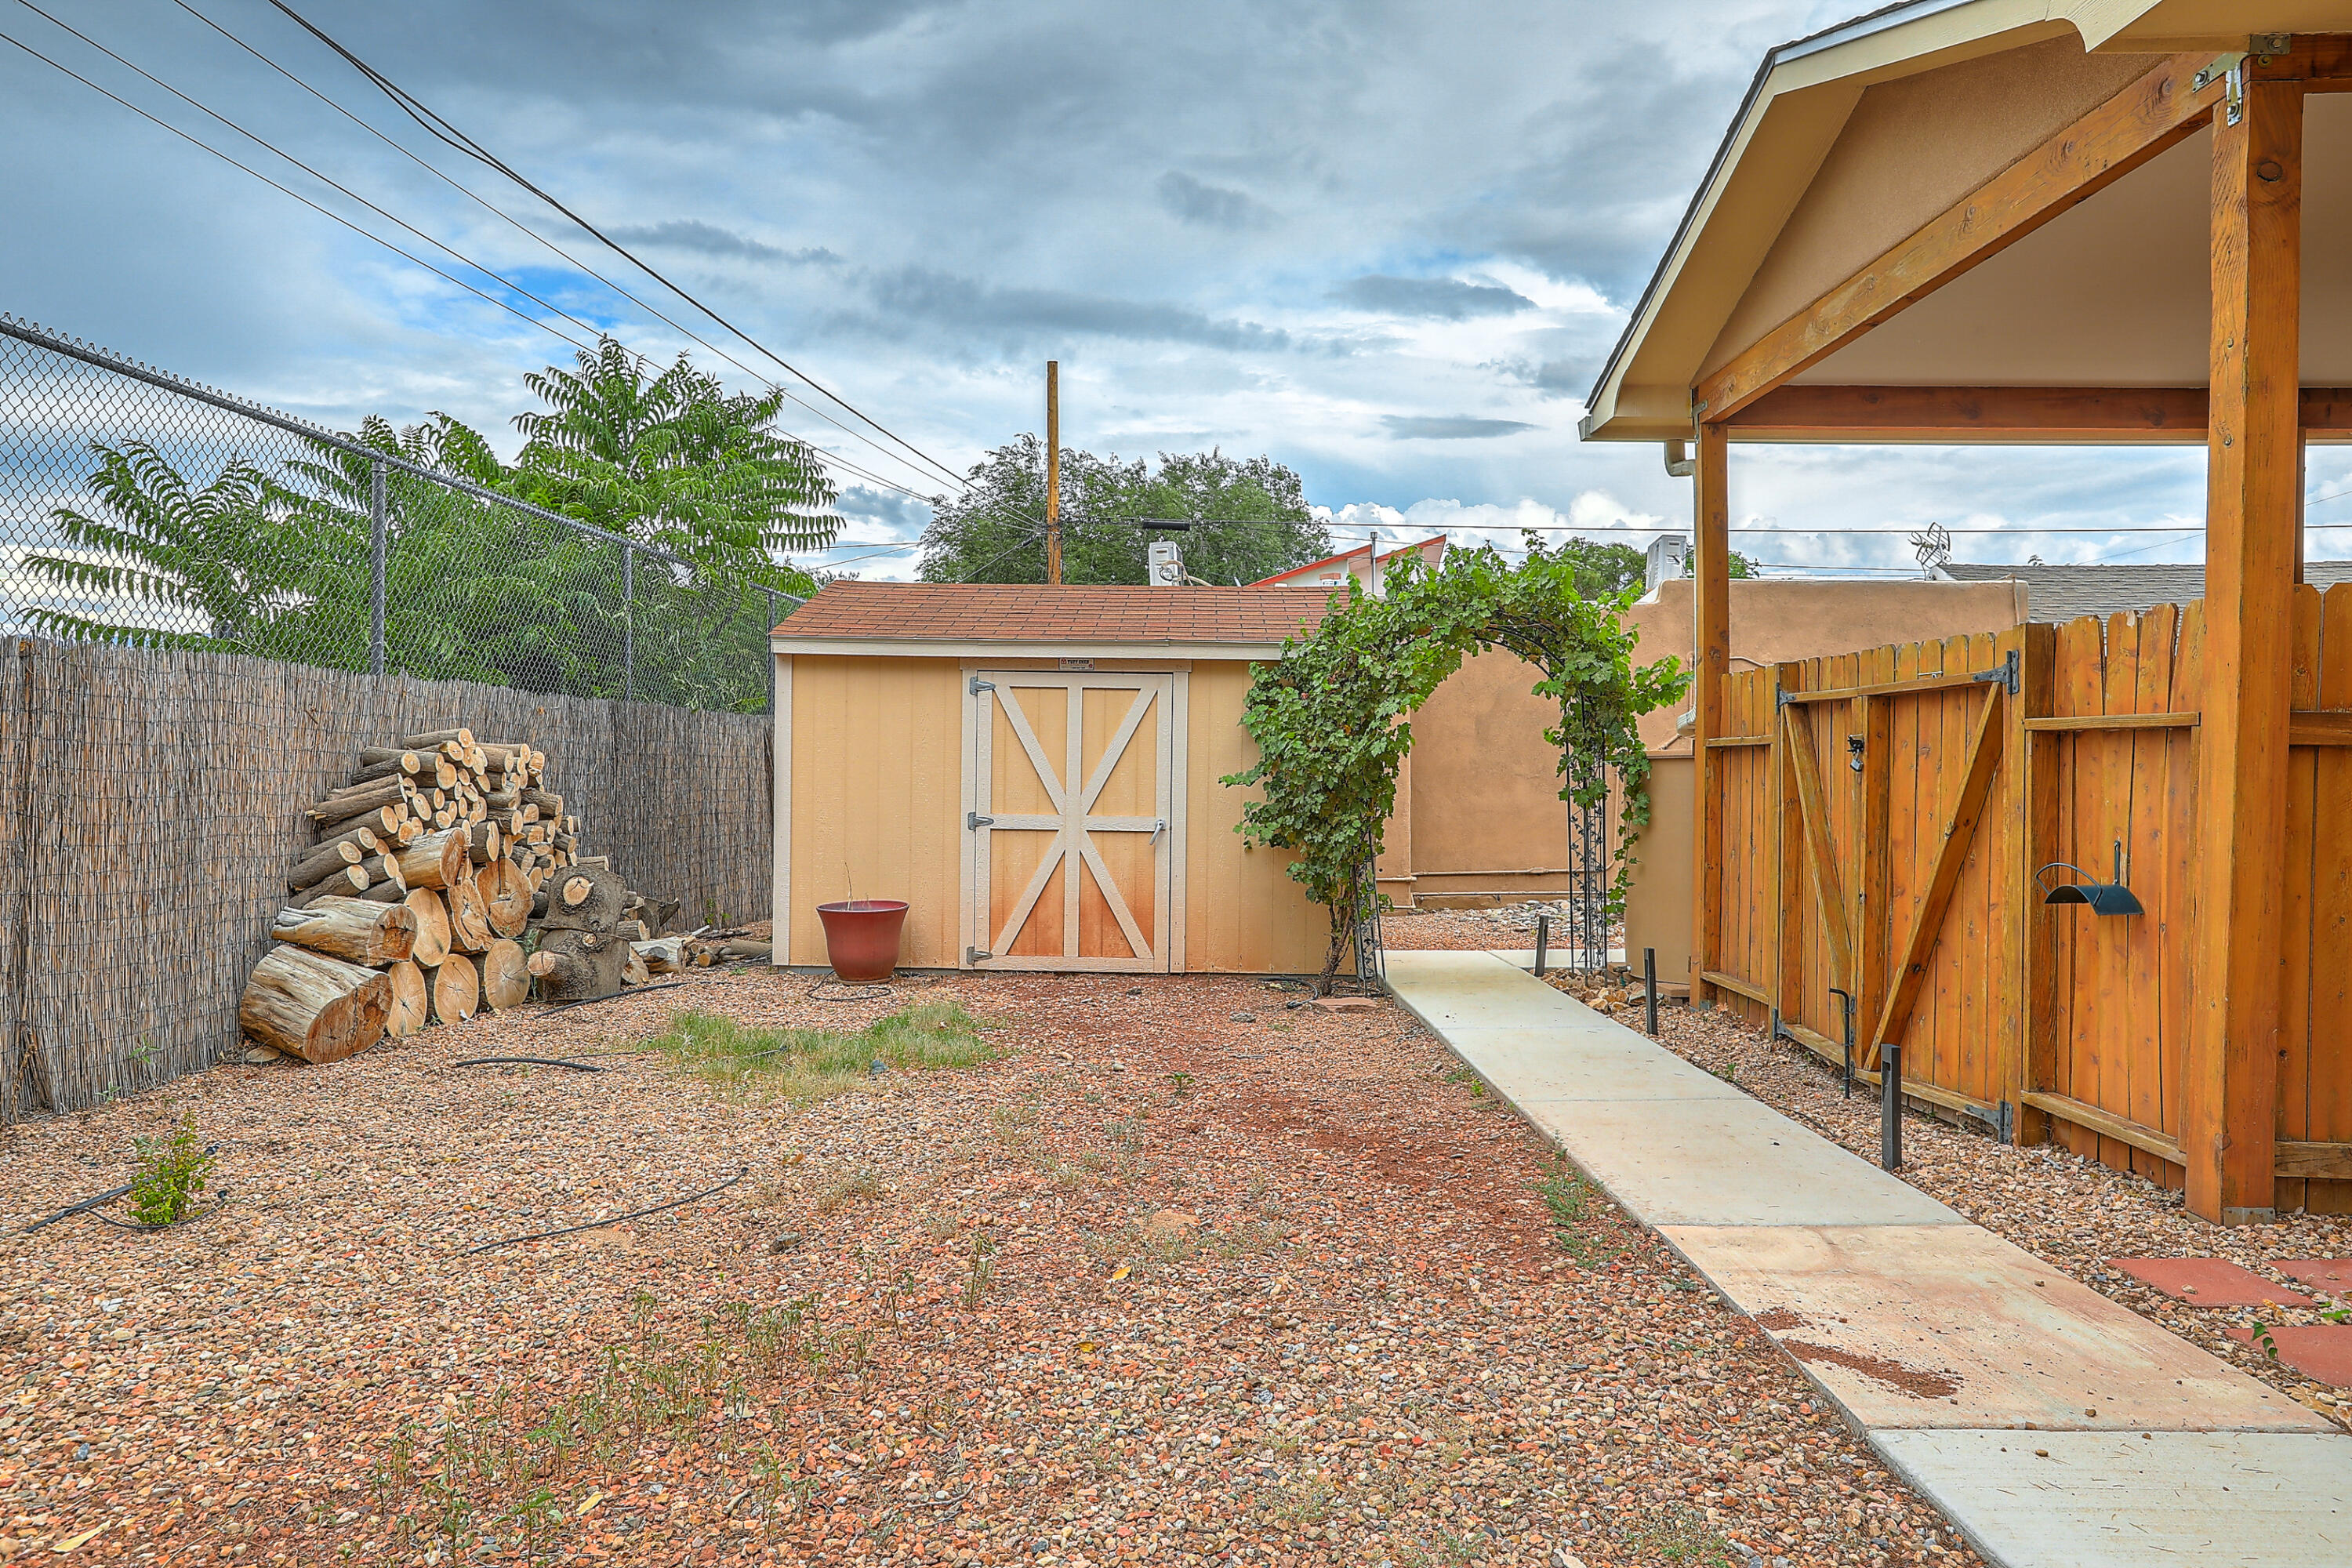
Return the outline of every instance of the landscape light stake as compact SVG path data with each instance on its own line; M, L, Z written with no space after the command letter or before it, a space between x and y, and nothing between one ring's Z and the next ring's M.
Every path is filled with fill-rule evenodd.
M1843 1097L1849 1100L1853 1097L1855 1080L1854 1067L1854 1001L1851 993L1842 988L1831 987L1830 992L1841 999L1843 1020Z
M1880 1047L1882 1107L1881 1146L1881 1167L1889 1172L1896 1170L1902 1163L1902 1129L1901 1125L1902 1089L1901 1046L1883 1043Z
M1539 978L1546 975L1550 917L1547 915L1538 915L1536 925L1534 974Z
M1658 1033L1658 994L1654 947L1646 947L1643 951L1644 1003L1646 1033L1654 1038Z

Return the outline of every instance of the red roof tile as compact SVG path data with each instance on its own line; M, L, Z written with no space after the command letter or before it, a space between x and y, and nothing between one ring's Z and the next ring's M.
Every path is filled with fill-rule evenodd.
M1318 624L1332 598L1328 588L1084 586L903 584L839 581L829 584L774 629L779 637L917 641L1055 641L1154 644L1277 644Z

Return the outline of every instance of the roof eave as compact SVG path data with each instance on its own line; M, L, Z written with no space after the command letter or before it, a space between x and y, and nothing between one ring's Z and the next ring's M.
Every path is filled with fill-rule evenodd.
M1687 386L1627 385L1625 378L1641 345L1653 327L1744 153L1776 100L1799 90L1850 80L1857 99L1865 76L1889 73L1895 64L1883 58L1886 36L1971 8L1983 7L1982 26L1969 31L1950 27L1950 36L1898 62L1902 69L1919 69L2023 28L2080 27L2060 6L2039 0L1906 0L1778 47L1766 55L1586 401L1588 413L1579 421L1580 440L1662 440L1689 437L1693 428Z
M954 658L1052 659L1131 659L1267 660L1281 657L1282 642L1259 640L1222 642L1114 639L1036 639L1009 640L972 637L771 637L771 650L779 655Z

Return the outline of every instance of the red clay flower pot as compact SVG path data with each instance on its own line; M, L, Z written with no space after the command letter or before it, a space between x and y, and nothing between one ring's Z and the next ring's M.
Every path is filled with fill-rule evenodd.
M824 928L829 963L837 978L845 983L876 983L892 978L899 952L903 922L909 906L902 900L867 900L821 904L816 908Z

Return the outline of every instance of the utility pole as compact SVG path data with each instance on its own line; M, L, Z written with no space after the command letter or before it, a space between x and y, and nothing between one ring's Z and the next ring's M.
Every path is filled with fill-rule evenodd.
M1059 458L1057 362L1048 361L1046 372L1045 581L1056 586L1062 583L1062 538L1060 530L1058 488Z

